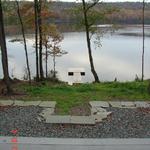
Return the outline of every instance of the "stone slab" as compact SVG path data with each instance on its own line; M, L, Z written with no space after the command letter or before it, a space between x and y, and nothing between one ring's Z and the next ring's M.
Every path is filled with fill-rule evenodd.
M13 105L16 106L24 106L24 101L19 100L15 100Z
M136 101L134 102L136 107L138 107L149 108L150 106L150 104L147 102Z
M91 116L68 116L70 115L66 116L52 115L46 118L46 123L58 124L62 123L60 124L91 124L91 125L95 124L95 119Z
M91 115L98 113L97 112L97 111L96 107L93 107L89 110L91 110Z
M87 124L91 125L95 124L95 119L91 116L71 116L71 124Z
M109 107L109 103L105 101L91 101L88 103L92 106L90 107L105 107L103 108Z
M63 124L67 124L71 123L71 116L67 115L66 116L64 115L65 116L53 115L55 116L52 115L46 118L46 123L50 123L55 124L53 123L57 124L61 124L59 123Z
M122 106L121 107L121 102L119 101L109 101L109 103L112 107L121 108Z
M8 106L13 105L14 101L12 100L0 100L0 106Z
M25 101L23 104L23 106L39 106L41 102L42 101Z
M130 101L122 101L121 104L122 107L125 108L123 107L128 108L135 108L135 103Z
M97 112L106 112L107 110L101 107L96 107Z
M102 122L103 119L101 115L99 115L95 114L97 115L92 115L92 116L94 119L96 123L101 122Z
M105 109L101 107L92 107L91 110L91 114L97 114L97 112L106 112L106 109Z
M105 120L108 116L109 115L113 112L107 112L105 113L99 113L95 115L92 115L93 119L94 117L95 122L102 122L104 118Z
M45 118L45 119L49 117L50 115L54 114L54 110L56 109L53 108L44 108L44 109L39 115Z
M55 108L56 102L54 101L42 101L39 106L42 107L44 107Z
M150 104L150 101L145 101L146 103Z
M113 112L98 112L97 115L98 115L103 119L108 118L106 117L112 113Z

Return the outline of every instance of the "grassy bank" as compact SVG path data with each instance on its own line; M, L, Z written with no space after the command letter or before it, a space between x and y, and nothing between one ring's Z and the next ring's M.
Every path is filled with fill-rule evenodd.
M14 88L18 91L22 91L25 95L10 97L11 98L27 100L42 100L57 101L57 108L59 111L59 113L63 114L68 113L71 108L76 107L81 105L83 106L87 106L88 101L97 100L105 100L103 101L112 100L138 100L142 101L146 100L146 101L150 100L150 96L147 91L148 81L143 81L145 82L127 82L123 83L117 82L107 82L96 84L85 84L70 86L66 84L60 83L62 84L54 84L47 82L38 85L34 84L35 85L30 86L26 83L17 83Z

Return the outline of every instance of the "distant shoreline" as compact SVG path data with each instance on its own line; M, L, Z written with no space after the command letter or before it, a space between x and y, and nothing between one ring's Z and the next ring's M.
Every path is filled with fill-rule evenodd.
M13 36L17 36L21 34L21 32L19 30L18 26L6 26L5 28L6 34L8 37ZM136 27L140 28L141 27L142 29L142 24L115 24L114 27L120 29L118 28L132 27ZM77 30L73 27L70 27L70 29L66 28L67 27L63 28L60 27L59 31L63 33L68 32L81 32L85 30ZM98 26L96 27L105 28L109 28L114 26L111 24L99 24L101 25L96 26L98 25L93 26L95 27ZM34 32L33 30L28 30L27 32L26 30L26 35L30 35L35 33ZM145 27L146 28L150 29L148 28L150 28L150 24L146 24Z

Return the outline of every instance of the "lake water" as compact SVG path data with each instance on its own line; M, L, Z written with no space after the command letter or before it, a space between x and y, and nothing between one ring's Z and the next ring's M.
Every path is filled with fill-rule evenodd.
M142 28L137 26L132 26L123 28L116 31L112 34L110 32L104 34L101 38L101 42L102 46L96 49L93 43L93 57L96 70L101 81L112 81L116 78L120 81L125 81L134 80L136 74L141 78L141 66L142 44L142 37L137 34L142 34ZM67 72L68 68L76 67L80 67L85 68L86 74L85 78L83 79L85 82L89 82L93 81L93 77L90 71L89 59L88 58L88 53L85 34L84 32L70 32L68 33L63 33L64 39L61 45L62 49L68 52L68 54L63 56L56 59L56 69L58 73L59 78L64 81L68 81L68 77ZM16 42L13 43L8 41L15 38L14 36L12 37L7 37L7 46L9 58L9 63L10 75L14 74L13 75L18 78L22 78L24 73L25 61L23 44ZM146 33L147 35L145 39L145 79L150 78L150 26L146 26ZM27 41L29 54L29 58L31 70L33 75L35 74L35 55L33 45L34 41L32 35L29 35ZM52 59L50 56L48 66L49 70L53 69L52 68ZM2 77L2 67L0 61L0 77Z

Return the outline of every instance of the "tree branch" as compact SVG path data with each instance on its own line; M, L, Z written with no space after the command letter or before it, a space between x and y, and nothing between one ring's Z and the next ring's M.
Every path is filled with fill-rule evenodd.
M89 6L85 9L86 13L90 8L94 7L97 3L99 3L100 0L94 0L94 2L92 4L88 5Z

